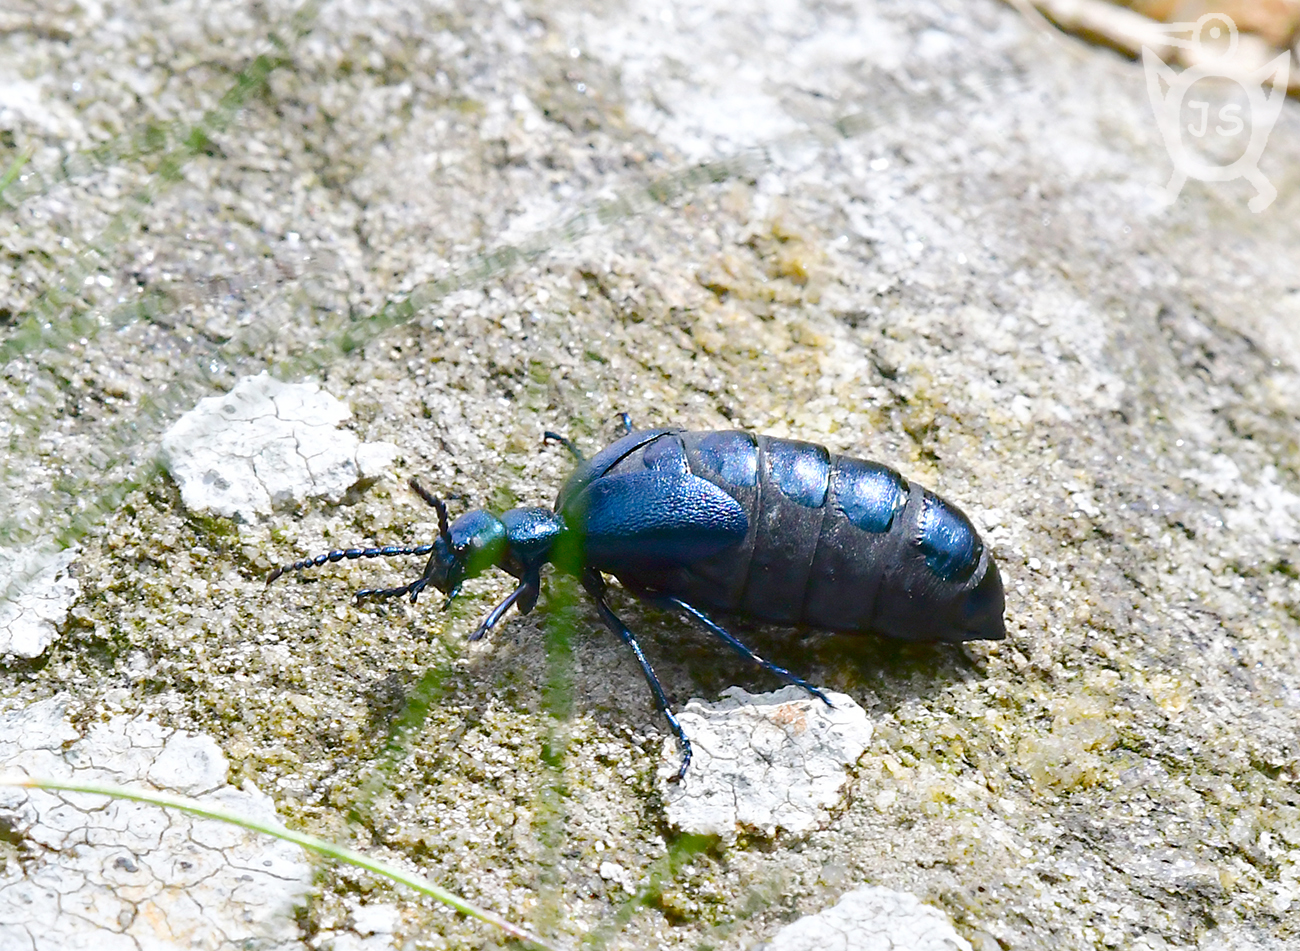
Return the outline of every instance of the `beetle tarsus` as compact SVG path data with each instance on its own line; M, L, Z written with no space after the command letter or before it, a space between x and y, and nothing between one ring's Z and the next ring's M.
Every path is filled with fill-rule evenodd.
M670 777L669 781L675 784L681 783L684 779L692 758L692 750L691 745L683 732L677 736L682 752L682 762L677 773ZM680 731L680 726L674 717L669 715L670 723L675 724Z
M444 612L450 609L453 602L461 593L461 585L457 584L446 593L446 596L440 610ZM421 578L418 583L421 589L427 584L427 579ZM412 603L414 603L415 599L414 594L412 596Z

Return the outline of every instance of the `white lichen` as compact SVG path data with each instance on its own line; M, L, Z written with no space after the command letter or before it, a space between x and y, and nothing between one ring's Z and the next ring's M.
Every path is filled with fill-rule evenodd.
M913 895L878 886L863 886L847 893L834 906L817 914L804 917L783 928L770 940L753 951L924 951L971 951L971 945L955 931L949 919L939 910L922 903Z
M71 573L70 567L78 551L72 548L60 551L39 550L21 553L0 549L0 657L36 658L52 644L66 620L68 610L80 592L80 584Z
M0 829L16 851L0 868L0 948L45 951L92 947L99 951L170 949L301 949L293 909L305 900L312 872L300 847L229 824L195 817L146 804L94 795L0 787ZM143 785L174 791L265 821L275 821L274 803L249 784L238 790L226 784L228 764L217 744L209 737L176 732L142 716L120 716L92 726L83 735L67 720L64 699L54 698L0 715L0 776L37 776L66 781Z
M179 486L184 504L192 511L213 513L250 524L278 509L294 506L311 497L340 502L347 490L363 479L374 478L395 459L399 449L390 443L362 443L354 433L336 428L352 415L347 406L312 383L284 384L265 373L241 380L228 395L200 400L194 409L182 416L162 437L161 459Z
M669 821L681 831L719 836L730 841L745 828L772 835L778 827L794 833L805 832L829 819L828 810L838 804L848 773L869 744L873 729L862 708L847 695L830 692L831 708L795 685L771 693L753 696L739 687L730 687L716 705L693 698L678 717L693 747L693 760L682 783L669 783L678 766L676 744L665 744L665 762L659 773Z

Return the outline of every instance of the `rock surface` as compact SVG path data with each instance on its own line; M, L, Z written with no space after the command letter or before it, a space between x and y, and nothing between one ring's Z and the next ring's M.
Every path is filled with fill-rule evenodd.
M240 782L265 789L288 824L389 857L566 943L617 948L749 948L864 882L916 895L977 948L1287 948L1300 941L1300 595L1296 550L1300 477L1300 112L1287 101L1259 161L1279 197L1254 215L1250 182L1188 183L1171 207L1161 198L1171 167L1139 64L1057 37L993 0L607 4L326 2L306 5L181 1L165 4L17 4L0 12L0 374L0 544L16 552L77 547L75 599L51 646L0 671L6 710L66 695L78 729L123 716L213 738ZM721 840L672 832L655 779L666 732L636 665L564 579L551 576L538 611L504 619L487 644L464 640L512 581L498 573L470 582L457 606L352 605L352 590L411 580L420 564L344 563L263 586L268 568L334 547L428 542L434 516L404 485L412 475L464 508L548 503L571 466L540 434L561 430L588 453L614 438L620 411L642 424L753 428L885 462L962 506L994 550L1008 587L1008 640L953 648L738 628L767 657L858 702L875 728L833 821L802 833ZM356 439L401 447L391 478L325 502L239 520L195 514L156 462L161 435L188 411L266 370L290 386L311 379L350 410ZM476 947L484 930L349 871L326 870L295 938ZM678 621L614 596L674 700L777 685ZM393 935L351 930L360 895L399 910ZM1197 84L1197 98L1217 117L1235 94ZM6 876L23 867L0 836Z

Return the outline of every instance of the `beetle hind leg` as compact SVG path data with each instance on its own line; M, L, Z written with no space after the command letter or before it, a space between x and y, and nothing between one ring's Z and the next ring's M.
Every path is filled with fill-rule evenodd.
M626 644L630 647L656 700L660 710L666 718L682 752L681 766L671 781L680 782L684 777L692 757L691 744L679 722L672 712L666 695L658 678L631 630L616 616L604 599L606 585L602 578L593 572L587 572L582 579L584 586L595 602L603 622Z
M737 653L779 677L787 683L798 686L822 701L830 708L834 706L821 690L786 669L763 658L718 624L703 611L678 598L665 596L639 595L644 600L653 605L663 608L682 611L695 619L723 641Z

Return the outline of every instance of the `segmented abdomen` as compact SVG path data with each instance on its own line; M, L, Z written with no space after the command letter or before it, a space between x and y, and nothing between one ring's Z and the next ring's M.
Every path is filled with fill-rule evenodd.
M751 616L756 620L848 631L871 631L912 639L960 639L961 620L947 616L956 592L973 590L991 566L977 533L959 509L884 465L830 453L819 445L734 431L661 433L616 462L609 472L686 468L720 487L741 504L750 523L742 544L694 563L659 584L669 593L702 607Z

